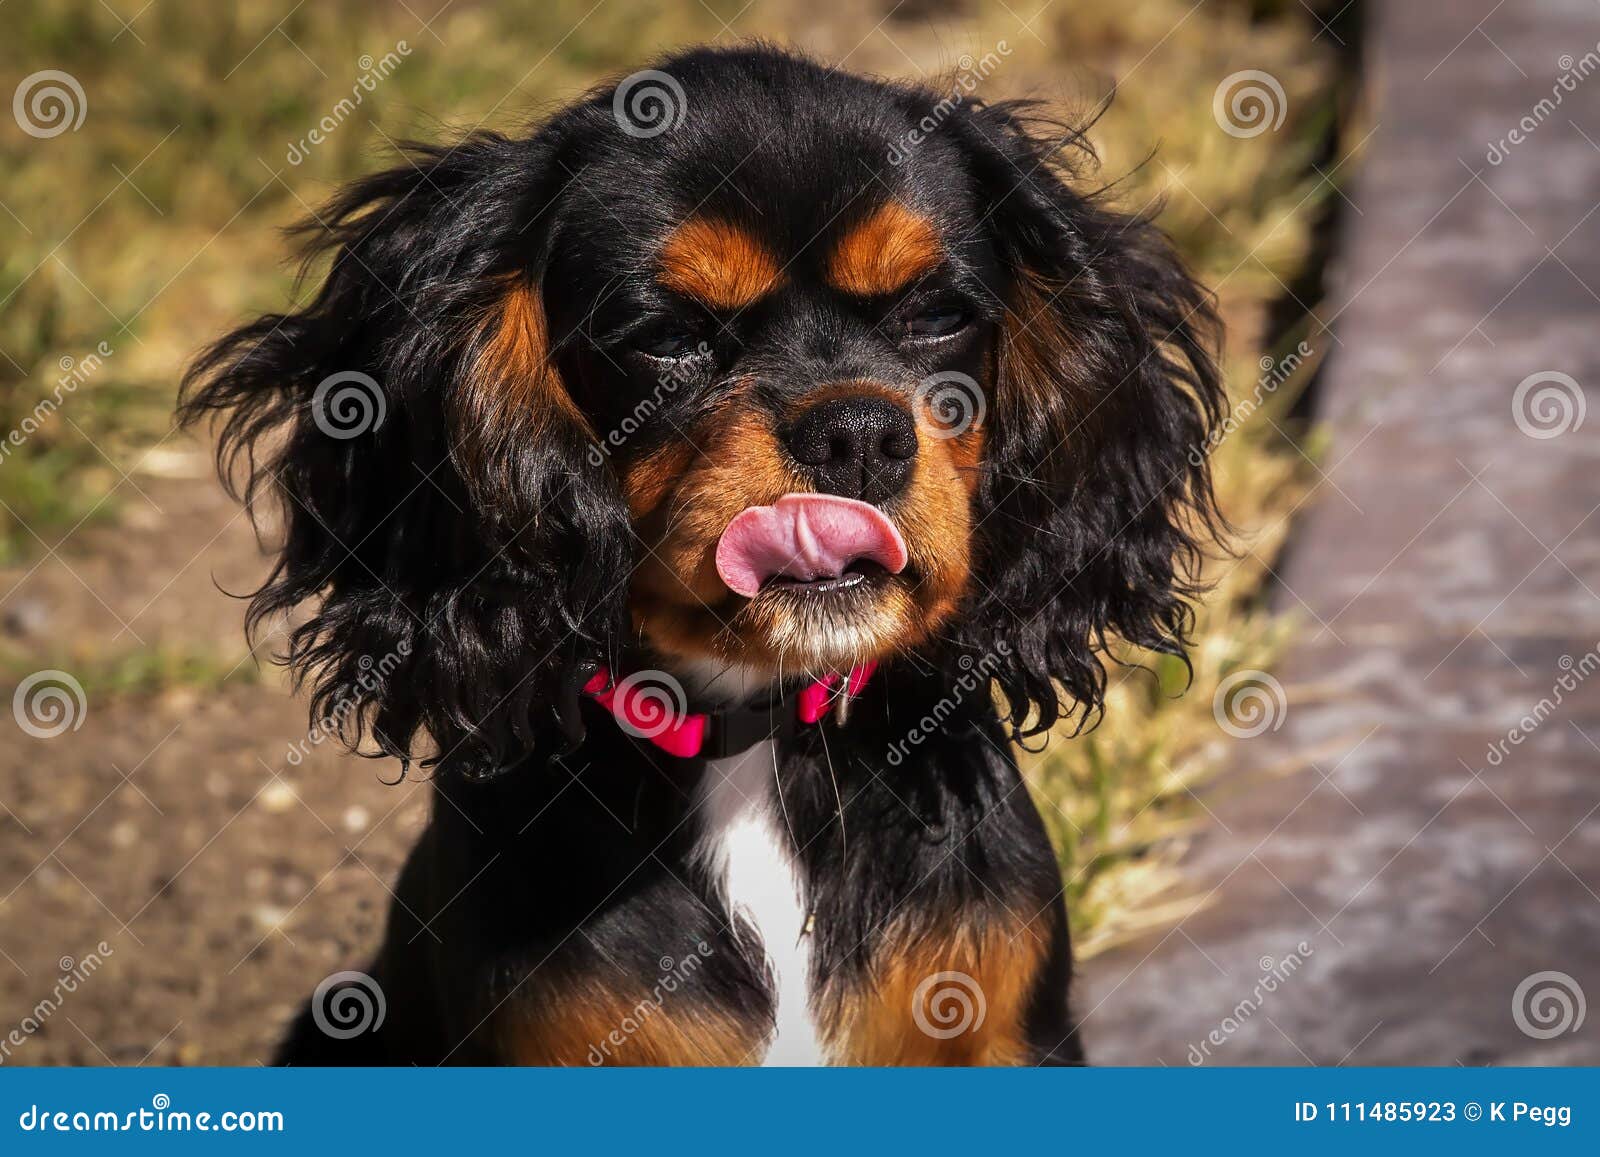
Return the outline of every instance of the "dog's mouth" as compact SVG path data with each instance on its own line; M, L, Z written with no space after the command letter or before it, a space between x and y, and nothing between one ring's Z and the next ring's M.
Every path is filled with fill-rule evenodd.
M782 575L772 576L762 584L761 591L782 593L800 596L819 596L839 594L846 591L871 589L887 581L890 572L880 564L869 559L856 559L849 563L840 575L811 579L800 579Z
M871 590L906 568L907 553L903 537L887 515L868 503L830 495L796 493L783 496L774 505L750 507L733 518L719 540L716 551L716 568L725 585L734 593L751 599L770 593L780 597L827 598Z

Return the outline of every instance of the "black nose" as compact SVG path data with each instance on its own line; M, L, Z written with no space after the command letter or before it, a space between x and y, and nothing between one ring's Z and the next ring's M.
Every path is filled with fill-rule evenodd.
M791 454L801 464L811 469L819 492L880 504L902 491L909 480L917 447L917 435L911 415L902 406L882 397L848 397L818 403L801 417L786 438Z

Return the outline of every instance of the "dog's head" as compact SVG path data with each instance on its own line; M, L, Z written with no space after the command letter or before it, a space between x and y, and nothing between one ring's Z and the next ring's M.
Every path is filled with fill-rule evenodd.
M637 648L674 670L736 665L757 676L820 674L895 655L992 672L1020 725L1040 727L1101 699L1107 638L1181 652L1198 538L1213 517L1202 448L1220 407L1208 302L1146 218L1118 214L1074 186L1062 151L1082 148L1077 136L1037 132L1027 107L844 75L776 50L692 51L591 95L524 139L480 133L352 185L306 228L312 250L333 260L316 298L295 313L267 317L222 339L190 373L185 413L228 412L221 447L285 500L285 544L275 573L251 606L254 620L311 600L317 611L292 637L289 661L318 686L316 710L338 707L391 753L406 754L426 731L447 763L480 774L524 757L551 729L572 737L578 688L595 665Z

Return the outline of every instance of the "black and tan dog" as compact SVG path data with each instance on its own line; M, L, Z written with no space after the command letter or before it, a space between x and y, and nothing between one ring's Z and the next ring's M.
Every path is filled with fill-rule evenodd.
M1061 1063L1083 1059L1068 1001L1071 959L1059 868L1011 754L1011 740L1099 710L1108 638L1181 655L1197 554L1215 519L1202 447L1220 409L1211 305L1146 218L1113 212L1071 179L1082 140L1033 120L1032 109L855 77L767 47L692 51L592 94L524 138L478 133L351 185L307 229L312 254L332 263L309 305L244 326L209 350L189 376L185 416L223 412L222 459L285 507L285 544L250 620L310 604L287 659L314 688L313 711L348 721L352 743L432 769L434 817L401 876L385 945L370 970L388 1010L375 1033L327 1035L308 1007L280 1055L288 1063Z

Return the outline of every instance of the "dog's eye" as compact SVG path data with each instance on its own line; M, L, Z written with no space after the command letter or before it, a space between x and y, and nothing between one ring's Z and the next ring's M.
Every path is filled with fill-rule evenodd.
M906 335L915 338L943 337L953 334L964 328L969 319L966 310L958 306L946 305L927 309L911 318L906 325Z
M676 359L684 357L694 352L698 346L694 336L686 332L676 331L668 331L650 337L641 342L637 348L646 355L659 359Z

